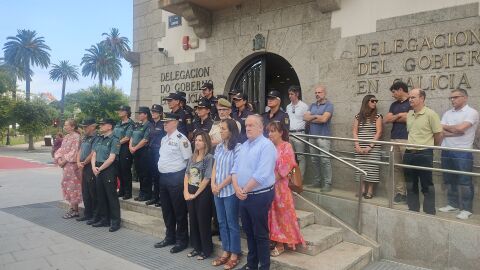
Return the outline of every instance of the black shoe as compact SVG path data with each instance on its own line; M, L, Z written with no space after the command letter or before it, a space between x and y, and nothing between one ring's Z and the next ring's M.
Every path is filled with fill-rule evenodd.
M253 268L249 267L246 263L243 267L239 268L236 269L239 270L256 270L259 268Z
M158 201L159 202L155 203L155 207L161 207L161 203Z
M130 195L125 195L124 197L123 195L123 200L127 200L132 198L132 196Z
M172 253L172 254L180 252L186 249L187 247L187 245L183 244L175 244L175 246L171 248L170 253Z
M174 241L170 241L165 239L160 242L157 243L153 246L156 248L162 248L170 245L174 245L175 243Z
M92 225L100 221L100 219L97 219L93 218L95 219L91 219L86 222L87 225Z
M148 207L148 205L152 205L157 203L157 200L155 199L151 199L145 202L145 203Z
M258 270L258 268L253 268L249 267L246 263L243 267L239 268L236 269L241 270Z
M148 198L144 197L139 197L138 200L139 202L143 202L149 200Z
M102 220L101 220L96 223L92 224L92 227L108 227L110 226L110 222Z
M113 225L109 228L109 232L114 232L120 229L120 224L116 223L118 224L111 224Z
M399 193L397 193L394 198L394 203L397 204L405 204L406 202L406 196Z
M82 217L76 218L76 221L82 222L83 221L87 221L91 219L91 217L88 217L84 216Z
M118 192L118 194L117 192L118 197L122 197L126 195L123 193Z

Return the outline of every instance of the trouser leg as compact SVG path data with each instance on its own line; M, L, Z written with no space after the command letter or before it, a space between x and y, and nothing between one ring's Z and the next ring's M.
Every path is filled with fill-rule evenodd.
M150 152L149 158L150 164L149 174L150 178L149 186L147 188L150 190L152 190L152 194L151 198L158 201L159 199L159 173L158 169L159 149L157 148L150 148L149 152Z
M213 250L212 235L211 229L212 211L212 194L210 186L207 186L203 192L196 198L196 202L194 206L196 215L197 215L198 229L200 236L201 250L206 257L210 256Z
M399 167L395 167L395 194L393 195L397 194L406 195L406 185L405 178L403 170L403 168ZM395 163L403 163L403 158L405 151L405 146L396 145L394 147ZM392 139L393 142L406 143L408 142L408 140L398 139Z
M176 243L182 245L188 245L188 226L187 209L185 200L183 194L183 184L175 186L169 186L168 191L173 209L176 226ZM174 173L182 176L182 178L184 173Z
M176 239L175 230L176 230L174 213L173 208L169 194L167 186L163 184L159 184L159 193L161 204L162 214L166 229L166 233L165 240L174 242ZM160 174L160 179L163 177L168 177L168 174Z
M99 173L99 181L101 181L104 187L107 201L110 218L112 224L120 224L120 207L118 197L116 191L116 174L114 164L113 164Z
M190 234L190 243L194 250L201 251L201 243L200 236L199 223L198 219L199 213L196 212L196 209L197 199L193 199L195 200L190 200L186 202L187 204L189 220ZM198 188L199 187L193 187L189 185L188 189L190 194L194 194Z
M82 195L84 206L84 216L90 219L94 216L94 211L95 207L94 200L95 198L92 193L91 190L90 186L92 185L93 172L90 164L88 164L83 168L82 173Z
M132 196L132 175L131 170L133 159L133 157L129 151L128 147L128 143L121 144L119 155L119 159L117 164L118 170L118 174L120 182L120 187L119 194L128 196Z
M109 217L108 204L106 192L104 184L99 174L96 178L95 184L97 193L98 211L98 218L106 222L109 221Z
M306 144L294 138L291 138L292 145L294 149L295 152L304 153L306 148ZM304 176L306 167L306 162L305 155L299 154L297 154L296 157L297 160L302 174L302 178ZM294 133L297 134L303 134L303 132L298 132L300 133Z
M320 173L321 183L322 181L324 185L331 185L332 183L332 171L330 158L328 155L321 153L321 156L319 160L320 169ZM329 152L331 143L329 140L325 139L317 139L317 144L321 149L326 151Z
M140 184L140 192L139 197L143 197L143 198L148 200L151 195L151 184L149 188L149 184L151 180L149 176L149 165L150 165L149 161L148 150L145 146L140 149L134 153L134 161L135 167Z
M409 210L418 212L420 208L419 201L418 178L417 171L419 170L405 168L404 173L406 182L407 192L407 203ZM415 154L407 151L404 156L404 163L410 165L415 165Z
M239 208L241 217L242 227L247 237L248 254L247 257L247 265L252 269L257 269L259 261L258 262L257 247L255 240L252 216L251 218L249 211L250 206L248 204L248 196L246 200L240 201Z

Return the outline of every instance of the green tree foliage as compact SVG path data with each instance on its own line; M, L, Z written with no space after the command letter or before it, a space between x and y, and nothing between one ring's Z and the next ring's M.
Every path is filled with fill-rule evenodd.
M82 66L82 76L89 76L94 79L98 77L99 82L99 86L103 86L104 80L109 79L113 79L115 80L119 78L121 74L121 62L119 58L115 56L115 55L104 42L102 42L95 45L92 45L91 48L86 50L87 52L82 58L81 64Z
M120 36L119 28L112 28L109 33L104 33L101 35L105 37L105 41L102 41L113 54L116 58L123 58L126 52L130 51L129 42L128 38ZM112 81L112 87L115 87L115 81L119 79L121 75L121 69L112 69L111 74L108 74L108 78Z
M1 95L13 90L15 87L13 78L5 71L0 69L0 95Z
M45 131L52 125L53 118L55 117L56 112L53 108L49 106L43 101L39 99L35 99L30 102L25 101L21 100L17 101L12 111L12 115L15 120L15 122L19 124L19 131L23 133L28 134L39 136L40 135L44 135Z
M12 124L13 120L12 113L15 103L15 101L9 97L5 95L0 95L0 131L3 135L3 133L8 126Z
M94 86L87 89L81 90L75 93L70 93L66 95L65 100L66 110L74 112L78 110L81 112L75 117L79 120L85 119L87 117L92 117L98 120L107 117L117 119L117 112L119 105L124 105L128 103L128 98L120 91L112 87Z
M56 64L52 65L52 68L49 73L50 75L50 79L54 81L62 80L62 89L60 105L60 125L63 125L64 117L64 100L65 96L66 84L67 80L74 81L78 81L78 69L75 65L71 65L68 61L61 61L58 65Z

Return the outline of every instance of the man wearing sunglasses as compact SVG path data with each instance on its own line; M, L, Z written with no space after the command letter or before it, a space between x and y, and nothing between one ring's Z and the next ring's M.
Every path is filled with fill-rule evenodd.
M479 118L478 112L467 104L468 98L468 94L466 90L462 89L456 89L451 91L449 99L453 108L445 112L441 120L444 136L442 146L448 147L472 149ZM471 176L455 174L444 173L443 178L444 182L447 186L447 206L439 208L439 211L455 213L460 210L456 217L464 220L469 218L472 214L472 203L474 195L474 188ZM446 150L442 150L442 168L447 169L468 172L472 172L473 166L473 157L472 153Z
M288 95L291 103L287 105L286 110L290 120L290 134L305 134L305 121L303 118L304 114L308 111L308 105L301 100L301 90L300 86L293 85L288 88ZM291 141L296 152L305 152L305 144L302 142L292 137ZM304 176L306 166L305 155L297 155L297 158L302 176Z

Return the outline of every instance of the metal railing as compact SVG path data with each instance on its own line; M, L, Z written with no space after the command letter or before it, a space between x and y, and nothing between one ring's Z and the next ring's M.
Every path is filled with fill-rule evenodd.
M418 166L400 163L396 163L395 156L394 146L403 146L408 148L421 149L444 150L451 151L466 152L474 154L480 154L480 150L474 149L434 146L420 145L396 142L358 139L339 137L324 136L301 134L296 133L289 136L299 141L314 148L324 154L335 159L348 166L362 173L362 175L359 180L357 213L357 218L356 222L357 228L357 232L361 234L361 215L361 205L362 201L361 190L362 182L367 175L367 172L348 162L360 162L370 164L381 165L388 166L388 173L390 181L387 184L388 207L393 209L395 190L395 167L412 169L425 170L434 172L438 172L479 177L480 173L468 172L430 167ZM390 146L388 150L388 162L382 161L365 160L356 158L342 157L331 153L306 140L310 138L313 139L325 139L330 141L361 142L378 144L384 146ZM296 152L298 154L317 157L322 155L316 153Z

